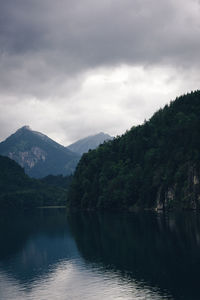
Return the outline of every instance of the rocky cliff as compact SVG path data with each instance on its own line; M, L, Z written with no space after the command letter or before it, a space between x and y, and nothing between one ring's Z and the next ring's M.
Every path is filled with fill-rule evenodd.
M24 126L18 130L4 141L0 143L0 154L8 157L16 161L19 165L23 167L28 175L38 178L46 176L50 174L55 175L61 174L66 175L73 173L78 162L81 156L67 149L61 145L57 143L42 133L31 130L28 126Z

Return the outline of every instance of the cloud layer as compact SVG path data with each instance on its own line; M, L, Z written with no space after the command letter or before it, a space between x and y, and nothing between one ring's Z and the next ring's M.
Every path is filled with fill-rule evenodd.
M75 139L94 132L104 130L114 134L120 133L133 123L141 122L157 109L176 95L199 87L200 69L200 2L196 0L187 1L173 0L166 1L162 0L84 0L80 1L64 0L28 0L1 0L0 7L0 88L1 125L0 136L2 138L28 121L33 128L45 132L63 143L67 143Z

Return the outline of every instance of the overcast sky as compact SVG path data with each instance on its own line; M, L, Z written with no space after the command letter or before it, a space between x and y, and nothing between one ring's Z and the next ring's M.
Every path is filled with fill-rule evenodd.
M103 131L112 135L117 135L121 134L134 125L140 124L151 116L155 111L180 95L200 88L200 0L79 0L0 0L0 140L4 139L23 125L29 125L34 130L40 131L62 144L67 145L80 138Z

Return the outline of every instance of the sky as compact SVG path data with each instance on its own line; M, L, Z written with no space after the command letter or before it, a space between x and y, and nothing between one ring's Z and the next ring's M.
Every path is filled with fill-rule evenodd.
M24 125L29 125L32 129L43 133L65 146L79 139L102 131L113 136L118 135L150 118L154 112L178 96L200 88L200 0L86 0L0 0L0 142Z

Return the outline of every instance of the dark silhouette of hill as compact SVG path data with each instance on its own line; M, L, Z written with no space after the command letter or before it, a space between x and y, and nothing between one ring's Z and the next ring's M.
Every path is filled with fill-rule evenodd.
M35 208L41 206L62 205L66 205L66 197L68 185L71 177L53 176L45 178L41 180L32 178L30 178L24 173L24 169L20 166L13 160L9 158L0 155L0 204L1 210L7 209L17 209L22 210Z
M155 113L150 120L139 126L133 128L121 136L100 146L95 150L83 155L76 170L69 194L69 207L76 209L136 209L140 208L149 209L172 209L176 208L189 209L196 209L200 208L200 91L196 91L180 97Z

